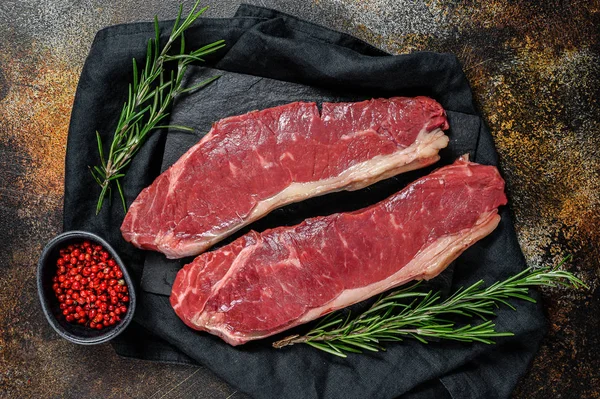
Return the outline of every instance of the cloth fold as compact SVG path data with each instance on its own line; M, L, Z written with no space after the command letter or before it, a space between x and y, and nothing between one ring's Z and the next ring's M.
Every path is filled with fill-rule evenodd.
M178 319L167 301L176 271L189 259L172 261L159 254L137 250L122 239L119 228L125 214L116 196L95 216L95 206L99 191L87 169L99 162L94 134L98 130L105 146L109 145L131 78L131 57L143 61L147 40L154 35L151 22L108 27L97 34L82 72L73 107L67 147L65 182L64 230L84 229L102 235L118 250L134 279L139 299L133 324L112 343L119 355L160 361L202 364L241 391L255 397L320 398L431 398L508 397L535 354L546 327L540 305L519 302L517 312L500 308L496 322L498 330L514 332L514 337L499 338L497 346L443 342L424 345L416 342L388 343L386 352L349 356L344 360L302 345L276 350L270 347L272 338L233 348L214 336L192 330ZM208 57L205 64L190 67L185 77L187 85L218 73L222 77L207 87L176 99L168 124L194 127L194 135L166 129L153 132L130 166L123 181L127 204L209 130L212 122L225 117L295 101L356 101L377 97L427 95L439 101L448 112L450 145L440 153L442 159L435 166L392 178L356 192L331 194L281 208L236 234L231 240L250 229L261 230L279 225L298 223L308 217L363 208L392 194L412 180L467 153L478 163L499 164L491 135L473 103L470 87L457 59L453 55L426 52L391 56L360 40L270 9L242 5L232 19L200 19L186 34L187 47L193 48L224 38L228 47ZM449 269L431 283L445 293L483 278L488 284L522 270L525 265L507 206L502 209L500 225L493 233L465 252ZM172 21L160 22L163 33L169 31Z

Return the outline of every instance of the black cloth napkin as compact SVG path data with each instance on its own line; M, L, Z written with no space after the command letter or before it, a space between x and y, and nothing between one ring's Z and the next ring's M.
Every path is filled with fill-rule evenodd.
M203 364L242 392L261 398L445 398L507 398L536 352L546 327L540 305L519 302L517 312L500 308L496 322L498 330L514 332L514 337L501 338L494 346L437 341L426 345L410 341L388 344L386 352L349 356L344 360L302 345L276 350L271 348L272 338L233 348L212 335L195 331L182 324L170 307L168 297L176 271L190 259L172 261L160 254L137 250L122 239L119 228L125 214L116 195L96 216L95 207L99 191L87 168L99 162L94 132L100 131L105 147L109 145L131 78L131 58L144 59L147 40L153 35L152 23L139 23L108 27L97 34L81 74L71 117L66 160L64 230L84 229L101 235L117 248L135 280L139 302L132 325L112 343L119 355L160 361ZM186 32L186 44L192 48L223 38L228 47L209 57L204 64L190 68L186 76L187 85L218 73L222 77L205 89L177 99L169 123L194 127L195 134L165 129L154 132L133 161L123 182L128 204L164 170L210 129L211 123L221 118L294 101L355 101L377 97L427 95L439 101L448 112L450 145L441 152L442 160L433 167L392 178L357 192L326 195L279 209L233 237L253 229L260 231L271 226L296 224L307 217L362 208L383 199L416 178L467 153L478 163L499 164L491 135L473 103L472 93L459 63L453 55L423 52L393 57L355 38L268 9L242 5L232 19L202 19ZM455 263L430 284L446 293L483 278L488 284L523 270L525 264L507 207L501 208L502 221L495 231L465 252ZM168 32L173 22L162 22L161 29Z

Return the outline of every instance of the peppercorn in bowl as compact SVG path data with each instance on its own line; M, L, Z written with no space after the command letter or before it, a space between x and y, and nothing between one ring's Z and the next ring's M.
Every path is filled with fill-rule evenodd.
M38 263L37 276L38 293L44 313L50 324L63 338L78 344L89 345L107 342L121 333L132 320L136 301L132 281L122 261L114 249L102 238L92 233L83 231L70 231L59 235L50 241L43 250Z

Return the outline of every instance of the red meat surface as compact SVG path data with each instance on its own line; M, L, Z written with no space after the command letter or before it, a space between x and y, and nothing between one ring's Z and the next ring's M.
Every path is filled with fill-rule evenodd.
M274 209L290 203L334 191L359 189L396 174L430 165L438 160L438 151L449 143L442 130L448 128L445 112L439 104L428 97L405 98L377 99L354 103L323 103L321 114L315 103L298 102L227 118L215 123L210 132L140 194L130 207L121 228L124 239L140 248L159 251L171 259L200 254L214 244Z
M372 206L362 210L309 219L296 226L275 228L262 233L252 232L217 250L203 254L179 271L173 286L170 301L177 315L190 327L217 335L230 344L235 345L266 337L317 318L334 310L348 306L412 280L434 278L465 250L495 229L500 219L496 209L507 202L504 192L504 182L497 169L460 159L453 164L439 169L407 186L403 190Z

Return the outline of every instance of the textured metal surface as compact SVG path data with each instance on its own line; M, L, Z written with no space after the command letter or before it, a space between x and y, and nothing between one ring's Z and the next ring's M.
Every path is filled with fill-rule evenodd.
M600 346L600 232L600 103L600 1L563 2L489 1L472 8L469 1L315 0L253 1L249 3L271 7L353 35L393 53L427 50L454 52L460 59L498 146L521 245L530 264L553 264L569 252L576 258L567 268L581 276L592 288L587 292L544 290L544 299L551 328L532 367L515 392L515 397L600 397L600 361L595 354ZM131 1L3 0L0 8L0 397L87 397L222 398L243 396L202 368L158 364L118 358L109 346L79 347L58 338L45 321L37 301L34 276L37 257L46 241L61 231L65 147L70 110L79 74L96 30L112 24L151 19L155 13L162 19L173 18L178 2L150 0L143 3ZM225 17L234 13L239 1L214 1L206 16Z

